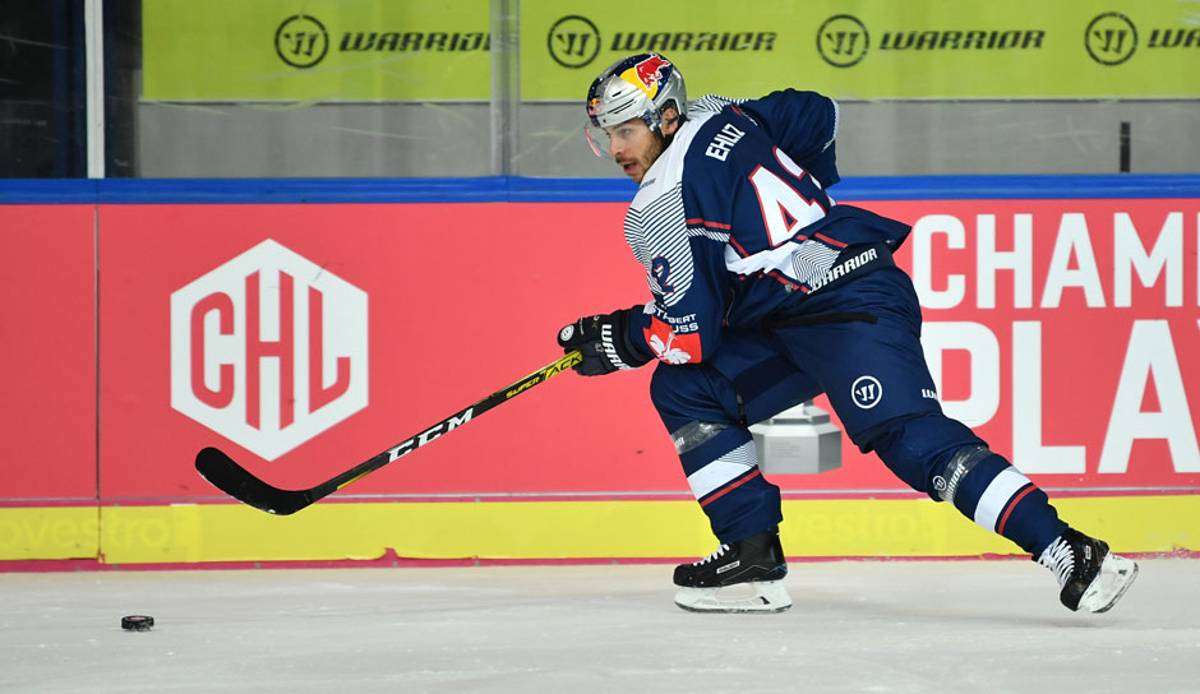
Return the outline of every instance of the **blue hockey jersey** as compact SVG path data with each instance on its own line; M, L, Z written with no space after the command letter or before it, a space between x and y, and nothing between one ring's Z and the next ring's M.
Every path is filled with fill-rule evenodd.
M647 172L625 218L625 237L638 260L645 266L653 301L647 304L633 339L644 338L647 352L670 364L697 363L719 348L722 330L755 327L772 313L820 288L845 248L881 243L893 250L907 237L909 226L856 207L836 204L826 190L839 180L834 152L839 112L835 101L816 93L784 90L753 100L733 100L708 95L696 101L672 141Z

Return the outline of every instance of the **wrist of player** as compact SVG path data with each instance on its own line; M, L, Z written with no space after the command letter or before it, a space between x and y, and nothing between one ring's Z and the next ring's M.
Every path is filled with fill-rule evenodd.
M635 328L636 311L641 311L641 306L623 309L611 313L582 317L561 329L558 335L558 342L565 352L579 350L583 356L582 362L573 368L581 374L589 376L609 374L615 371L633 369L648 363L653 356L639 348L631 332Z

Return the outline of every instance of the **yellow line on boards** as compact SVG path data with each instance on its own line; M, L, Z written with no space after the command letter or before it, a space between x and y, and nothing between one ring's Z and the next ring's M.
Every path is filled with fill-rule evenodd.
M702 511L691 501L575 501L567 502L409 503L324 503L282 518L239 505L102 506L96 507L0 507L0 560L94 558L102 554L106 563L121 564L309 560L375 560L391 549L400 557L426 559L554 559L691 557L706 554L716 545ZM860 556L928 557L1020 553L1014 545L976 526L950 506L921 499L891 500L785 500L782 539L787 555L819 557ZM1106 540L1119 552L1200 551L1200 496L1067 497L1054 502L1061 516L1077 528Z

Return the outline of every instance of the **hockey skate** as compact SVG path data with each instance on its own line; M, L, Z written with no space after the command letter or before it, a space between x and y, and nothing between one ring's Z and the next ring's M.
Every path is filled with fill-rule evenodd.
M675 599L676 604L684 610L699 612L779 612L790 608L793 603L781 580L787 575L787 568L777 531L771 530L734 543L721 545L706 558L696 562L677 566L674 575L674 583L679 587Z
M1106 543L1083 534L1068 527L1037 559L1038 563L1054 571L1061 588L1060 600L1065 606L1074 611L1083 610L1095 613L1101 613L1110 610L1132 584L1137 575L1138 567L1134 561L1111 553Z

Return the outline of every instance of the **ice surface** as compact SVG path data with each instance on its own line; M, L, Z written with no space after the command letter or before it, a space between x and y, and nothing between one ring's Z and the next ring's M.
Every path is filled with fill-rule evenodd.
M401 692L424 691L658 692L685 691L928 692L933 691L1200 692L1200 561L1181 559L1142 560L1139 580L1113 612L1101 615L1072 614L1059 604L1052 574L1028 561L792 563L788 584L796 606L781 614L719 615L686 613L673 605L669 565L634 565L159 572L98 572L0 575L0 690L27 692ZM150 614L157 620L151 633L123 632L118 623L125 614Z

